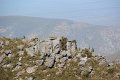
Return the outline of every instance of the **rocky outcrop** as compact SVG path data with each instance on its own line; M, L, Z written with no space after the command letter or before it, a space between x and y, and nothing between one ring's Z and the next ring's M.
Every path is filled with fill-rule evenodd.
M25 38L23 42L23 39L10 39L10 42L8 38L6 41L6 37L4 40L4 38L0 40L0 70L2 74L10 75L11 73L11 78L13 78L9 80L40 80L58 80L58 78L61 80L82 80L86 79L95 80L97 76L97 79L101 79L101 77L97 75L102 75L103 77L103 79L108 79L109 76L113 75L113 78L110 79L119 79L119 74L120 68L118 63L111 63L113 64L108 63L104 57L103 56L93 55L94 51L93 49L86 49L88 48L82 49L77 47L77 44L75 40L69 40L65 37L50 37L50 38L46 40L42 40L38 38L30 39L31 40L26 39ZM7 78L3 76L4 80L8 79ZM0 78L1 79L3 79L3 78Z
M76 53L77 47L76 41L75 40L71 41L68 41L68 39L64 37L57 37L59 38L55 37L51 37L47 40L41 41L37 39L38 40L34 40L35 42L34 44L27 48L26 47L27 54L31 56L31 57L35 55L35 53L39 53L41 55L40 57L43 62L43 64L44 64L48 67L53 67L55 63L56 62L60 62L61 64L65 64L65 62L69 59L74 57Z

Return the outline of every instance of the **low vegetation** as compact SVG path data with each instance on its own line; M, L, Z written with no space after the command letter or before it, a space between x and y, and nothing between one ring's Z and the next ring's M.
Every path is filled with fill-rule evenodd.
M86 48L84 49L77 49L74 57L72 57L66 61L64 66L62 67L58 67L58 64L61 62L54 62L56 63L52 66L54 67L47 67L42 63L38 61L45 60L40 58L41 56L40 51L34 53L34 56L31 56L27 54L26 47L27 49L30 45L31 41L35 41L37 39L28 40L24 41L26 40L15 38L17 39L13 39L2 37L0 39L0 80L120 80L120 63L118 62L114 62L108 63L105 59L104 57L95 55L95 56L92 55L93 51L90 51L92 50ZM66 50L66 48L67 38L63 38L61 41L64 50ZM79 63L83 61L80 59L87 57L87 60L84 65L83 63L82 65ZM17 47L21 45L23 45L24 46L19 48ZM79 57L77 57L78 55L79 52L81 56ZM28 69L29 68L29 66L31 70ZM22 53L23 51L23 55ZM28 70L27 72L27 68ZM11 51L8 51L9 50Z

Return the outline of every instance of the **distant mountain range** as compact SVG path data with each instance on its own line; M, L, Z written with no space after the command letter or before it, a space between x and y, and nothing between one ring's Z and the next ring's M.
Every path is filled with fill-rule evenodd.
M112 61L120 61L120 52L115 52L117 53L111 54L106 56L106 59L111 62Z
M94 48L97 53L99 54L106 55L118 52L119 50L120 52L120 26L106 26L94 25L86 23L74 21L62 19L54 19L44 18L36 17L18 16L0 16L0 36L15 37L23 37L24 35L30 37L37 36L41 38L46 38L50 36L65 36L69 38L70 39L76 39L79 45L78 46L82 48L86 47L90 47Z

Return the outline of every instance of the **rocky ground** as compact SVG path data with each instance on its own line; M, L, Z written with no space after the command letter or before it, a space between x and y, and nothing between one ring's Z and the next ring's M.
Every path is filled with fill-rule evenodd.
M63 37L51 37L47 40L43 40L36 38L29 39L23 38L10 38L0 37L0 80L120 80L120 62L114 62L108 63L104 57L102 56L95 55L94 50L89 48L90 49L84 48L86 49L77 48L77 45L76 40L69 41L67 38Z

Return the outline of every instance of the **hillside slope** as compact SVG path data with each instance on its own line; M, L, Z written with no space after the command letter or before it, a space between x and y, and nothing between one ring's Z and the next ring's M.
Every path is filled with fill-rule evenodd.
M77 47L77 44L75 40L69 40L68 38L64 37L51 37L45 40L42 40L38 38L27 39L13 38L0 37L0 80L120 80L120 63L116 62L111 63L107 62L105 58L102 56L100 56L96 55L92 49L90 49L84 48L84 49Z

